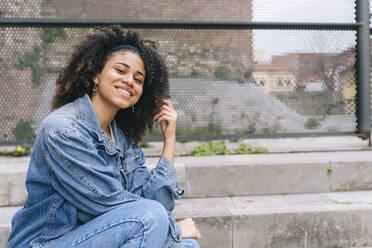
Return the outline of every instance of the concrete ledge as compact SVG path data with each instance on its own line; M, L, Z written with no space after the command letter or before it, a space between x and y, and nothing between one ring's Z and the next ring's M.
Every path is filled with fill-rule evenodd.
M27 197L27 191L25 185L26 176L30 159L30 157L15 158L9 157L0 157L0 206L18 206L23 205ZM185 168L184 164L180 163L175 163L175 167L177 171L179 185L185 189ZM149 158L146 163L149 169L154 168L157 162L158 158Z
M175 214L178 218L192 217L200 228L203 237L200 241L201 247L228 247L241 248L245 247L266 248L296 248L345 247L368 246L372 245L372 191L348 192L275 196L263 196L219 198L186 199L177 203Z
M340 191L367 190L372 189L372 153L368 151L349 152L332 152L276 154L238 155L206 157L181 157L176 160L185 164L186 176L186 189L186 198L207 197L242 196L299 193L310 193Z
M372 190L372 153L368 151L351 151L347 152L329 152L307 153L238 155L203 157L177 157L175 164L178 175L179 183L185 190L184 198L195 198L216 197L262 195L283 194L312 193L342 191ZM8 159L0 158L0 206L11 206L22 205L26 198L27 194L24 184L29 158L12 158ZM156 163L158 158L149 158L146 163L150 170Z
M26 199L27 195L25 184L26 175L28 167L29 161L28 156L23 158L1 158L0 161L0 206L10 206L23 205Z
M8 239L11 229L11 219L16 212L17 211L21 208L19 207L0 207L0 247L2 248L6 248Z
M253 138L242 140L224 140L227 147L231 152L242 143L250 144L254 147L265 147L272 153L283 153L302 152L347 151L372 150L368 145L368 140L363 140L356 136L341 136L309 137L283 138ZM197 141L192 141L188 142L176 142L175 153L178 155L185 155L201 144L203 142ZM148 156L160 156L162 151L163 143L161 142L150 142L153 147L143 149L147 157Z

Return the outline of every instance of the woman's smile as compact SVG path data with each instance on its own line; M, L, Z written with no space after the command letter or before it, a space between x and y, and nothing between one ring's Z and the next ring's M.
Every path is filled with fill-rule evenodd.
M145 76L145 71L143 61L139 55L130 51L120 51L112 54L108 59L103 69L99 75L92 80L96 83L98 89L96 93L92 95L92 102L98 112L102 112L105 116L109 113L115 115L119 109L125 109L131 107L137 103L142 95ZM99 116L102 113L98 113Z
M114 86L117 91L119 95L123 96L124 98L128 98L132 96L131 90L124 86Z

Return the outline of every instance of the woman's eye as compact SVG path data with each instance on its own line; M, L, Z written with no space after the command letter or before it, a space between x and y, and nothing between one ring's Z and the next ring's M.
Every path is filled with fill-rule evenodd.
M116 69L119 73L123 73L124 71L120 69Z
M136 78L135 77L135 81L139 84L143 83L142 82L140 79Z

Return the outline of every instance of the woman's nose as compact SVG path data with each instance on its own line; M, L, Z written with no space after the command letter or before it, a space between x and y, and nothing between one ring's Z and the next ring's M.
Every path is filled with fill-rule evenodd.
M134 78L132 74L127 74L123 77L123 81L129 85L132 86L134 82Z

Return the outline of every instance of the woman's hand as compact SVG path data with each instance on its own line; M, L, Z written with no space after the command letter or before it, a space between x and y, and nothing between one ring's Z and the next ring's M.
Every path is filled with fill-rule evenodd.
M200 239L201 237L201 236L200 232L196 226L194 221L190 218L188 218L181 221L177 222L180 226L182 234L182 238L191 238Z
M161 106L159 114L158 112L154 117L154 120L158 123L160 123L162 132L165 140L169 138L175 138L176 134L176 124L178 116L173 106L169 100L164 99L163 102L164 104Z

